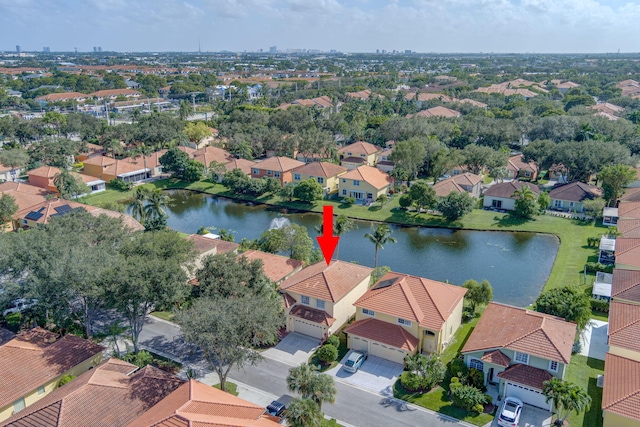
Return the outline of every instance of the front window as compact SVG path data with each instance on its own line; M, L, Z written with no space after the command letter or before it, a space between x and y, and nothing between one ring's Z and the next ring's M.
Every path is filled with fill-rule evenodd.
M360 181L358 180L353 180L353 184L354 186L358 186L360 185Z
M553 360L549 362L549 371L556 372L558 372L558 362Z
M280 177L280 173L279 171L275 171L274 174L275 177Z
M309 296L306 296L302 295L300 300L302 304L307 305L311 304L310 303L310 299Z
M317 177L317 182L321 184L324 184L324 178L322 177Z
M397 321L398 323L398 324L406 326L411 326L412 322L409 320L404 319L400 318L399 317Z
M476 369L480 371L484 371L484 365L482 361L477 359L471 359L469 363L469 367L473 369Z
M347 195L347 190L345 189L342 190L342 195L345 196Z
M253 174L257 175L259 174L259 170L255 168L253 170Z
M299 181L301 178L300 174L294 174L294 180L295 180Z
M492 207L494 208L498 208L498 209L502 207L502 201L500 200L492 200Z
M317 299L316 302L316 308L323 310L325 309L325 302L326 301Z
M517 352L516 350L514 357L515 361L525 364L528 364L529 362L529 355L525 353Z
M273 174L272 173L272 171L271 170L267 170L266 174L269 175Z
M24 398L21 398L14 402L13 407L14 407L13 412L14 414L17 413L25 408L25 402Z
M554 207L560 208L561 206L562 208L562 201L560 200L555 200L554 203Z
M44 386L40 386L37 391L39 396L40 395L41 395L45 393L45 388Z
M366 315L371 316L373 317L375 314L376 313L372 310L367 309L363 308L362 309L362 313Z

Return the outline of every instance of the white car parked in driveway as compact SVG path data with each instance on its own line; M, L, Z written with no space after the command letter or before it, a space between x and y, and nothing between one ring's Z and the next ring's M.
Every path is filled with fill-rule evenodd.
M523 407L523 402L517 398L511 397L506 397L504 401L500 412L498 418L498 425L505 427L516 427L518 426Z
M11 302L11 304L2 312L3 316L7 316L8 314L19 313L33 306L38 302L34 299L28 299L20 298L22 299L17 299Z

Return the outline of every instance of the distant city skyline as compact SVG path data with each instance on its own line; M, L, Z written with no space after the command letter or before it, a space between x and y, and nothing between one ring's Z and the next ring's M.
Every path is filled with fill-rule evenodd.
M44 2L40 0L0 0L0 51L14 52L19 45L22 52L42 52L44 45L52 51L91 52L100 45L104 51L136 52L177 51L192 52L247 51L251 52L296 49L351 52L391 51L484 53L575 53L640 52L640 0L256 0L60 0Z

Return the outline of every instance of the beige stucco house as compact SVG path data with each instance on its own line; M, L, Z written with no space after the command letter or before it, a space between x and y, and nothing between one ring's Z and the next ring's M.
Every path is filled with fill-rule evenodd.
M293 183L296 184L309 179L313 179L322 185L325 194L330 194L338 191L339 177L347 172L347 168L336 164L325 162L310 162L293 170Z
M375 201L380 195L387 194L393 182L393 178L386 173L374 167L364 165L350 171L340 176L339 189L339 195L342 197L351 197L361 201Z

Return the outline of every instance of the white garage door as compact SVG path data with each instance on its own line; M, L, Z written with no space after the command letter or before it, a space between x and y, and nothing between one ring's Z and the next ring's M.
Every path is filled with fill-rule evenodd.
M370 350L370 354L376 356L398 363L403 363L406 353L403 351L394 347L379 343L375 342L371 342Z
M369 352L369 342L366 340L362 338L352 335L350 337L350 348L354 350L365 351Z
M548 410L550 410L550 403L547 403L545 397L541 391L510 382L506 382L506 396L518 398L527 404Z
M300 333L306 335L316 338L321 339L324 337L324 328L312 322L305 321L297 318L293 318L292 326L294 332Z

